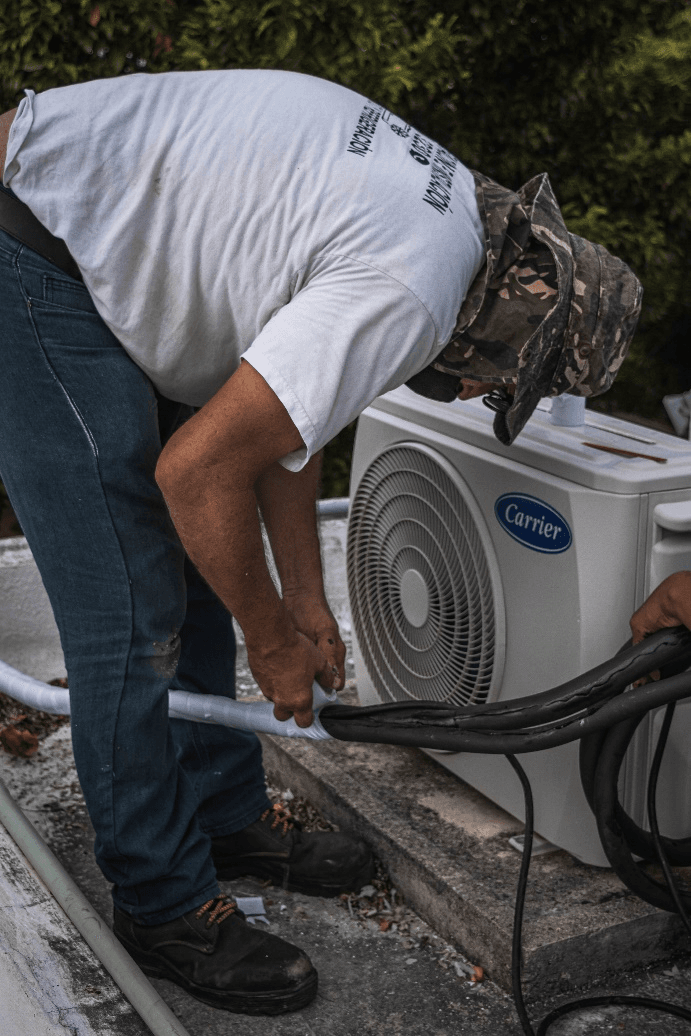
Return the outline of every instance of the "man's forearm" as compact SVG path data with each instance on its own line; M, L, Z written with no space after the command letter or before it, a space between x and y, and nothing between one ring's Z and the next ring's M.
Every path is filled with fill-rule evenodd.
M256 483L257 494L274 554L283 592L283 598L295 627L318 647L326 659L333 678L333 686L337 689L343 686L345 679L345 648L335 619L325 598L316 512L316 502L320 481L321 455L315 455L299 473L288 472L277 463L267 469Z
M277 460L305 446L299 431L275 393L249 363L243 362L235 373L203 407L174 433L163 449L157 463L156 478L184 546L197 567L244 629L250 667L263 693L274 702L274 715L281 721L293 715L300 726L308 726L312 718L312 687L314 679L331 688L335 678L328 660L313 638L304 634L274 588L265 560L257 509L256 485Z
M190 485L186 494L179 486L174 494L164 490L172 518L184 547L199 571L240 624L249 647L261 651L263 644L283 642L293 634L292 623L271 579L266 563L257 510L257 497L251 489L236 489L231 493L215 491L213 484Z
M289 472L276 462L265 471L256 484L257 496L277 567L284 595L288 597L298 594L323 595L323 581L316 513L316 502L319 490L322 454L318 453L300 472Z

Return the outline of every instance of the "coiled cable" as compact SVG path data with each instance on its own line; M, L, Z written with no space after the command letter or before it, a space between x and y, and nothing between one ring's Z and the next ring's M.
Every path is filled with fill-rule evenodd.
M680 1005L652 998L614 994L600 997L581 998L561 1004L541 1020L537 1029L533 1028L523 998L521 967L523 914L529 874L534 827L534 816L532 794L529 781L524 770L513 756L506 756L521 781L525 804L525 829L523 854L517 887L513 928L511 968L512 991L517 1013L525 1036L546 1036L554 1022L568 1014L603 1006L619 1006L657 1011L679 1017L691 1023L691 1011ZM667 710L670 720L669 724L663 724L649 780L648 799L654 799L660 765L674 709L673 703ZM691 931L691 923L684 906L680 901L678 909L686 927ZM654 811L649 818L656 838L660 838ZM670 888L675 888L676 884L670 870Z
M515 756L580 740L579 761L584 792L597 820L598 829L607 858L620 879L641 898L662 909L678 913L691 934L691 898L678 889L671 867L691 864L691 838L665 839L659 832L656 808L657 781L676 702L691 695L691 633L683 627L659 631L637 646L626 645L615 658L569 682L547 692L506 702L456 707L434 702L398 703L362 708L328 705L319 712L322 725L331 736L341 740L401 744L419 747L505 755L521 782L525 804L525 837L514 912L511 975L515 1006L525 1036L545 1036L553 1023L567 1014L598 1006L625 1006L667 1013L691 1022L691 1012L684 1007L651 998L617 995L580 999L560 1005L533 1028L524 1002L521 972L522 925L534 830L533 798L528 778ZM626 751L641 721L650 711L667 706L650 773L647 793L650 833L636 824L618 800L618 777ZM641 863L658 861L666 878L666 886L647 873ZM651 683L639 683L657 669L661 678Z

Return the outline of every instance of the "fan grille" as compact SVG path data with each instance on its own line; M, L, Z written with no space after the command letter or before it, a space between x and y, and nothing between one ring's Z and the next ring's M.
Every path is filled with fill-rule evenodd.
M491 695L495 673L497 630L492 573L478 524L461 492L461 481L447 462L425 446L401 444L381 452L366 470L351 504L347 554L348 584L355 631L365 665L382 701L417 699L441 701L459 705L486 701Z

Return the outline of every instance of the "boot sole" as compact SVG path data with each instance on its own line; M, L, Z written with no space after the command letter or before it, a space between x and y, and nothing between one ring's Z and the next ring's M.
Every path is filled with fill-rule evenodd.
M288 891L299 892L303 894L324 897L332 897L353 891L358 891L372 880L375 872L374 861L364 867L350 881L336 885L331 885L306 878L293 877L288 870L288 876L281 864L262 863L258 860L226 867L216 865L217 880L232 880L240 877L251 876L270 881L276 886Z
M133 949L119 935L118 937L146 977L169 980L183 989L194 998L210 1006L239 1014L271 1016L298 1010L306 1006L315 998L318 988L318 974L315 969L298 985L290 989L268 990L254 993L250 992L219 991L195 985L167 964Z

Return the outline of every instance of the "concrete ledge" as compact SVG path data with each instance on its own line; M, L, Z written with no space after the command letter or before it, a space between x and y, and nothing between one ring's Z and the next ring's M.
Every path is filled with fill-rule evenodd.
M522 830L521 824L420 751L396 746L355 744L334 741L312 742L262 736L265 766L275 782L305 796L344 829L361 835L373 848L414 910L446 939L485 969L498 984L509 990L513 907L521 856L507 843L510 836ZM629 968L666 959L691 949L691 943L678 918L645 904L626 889L611 871L584 865L561 850L532 860L524 930L524 986L546 996L595 982Z

